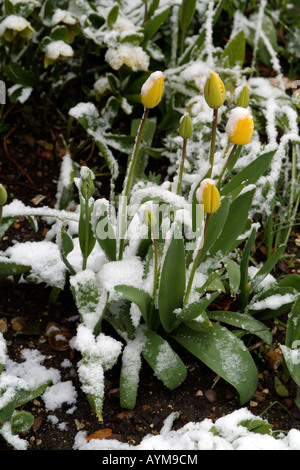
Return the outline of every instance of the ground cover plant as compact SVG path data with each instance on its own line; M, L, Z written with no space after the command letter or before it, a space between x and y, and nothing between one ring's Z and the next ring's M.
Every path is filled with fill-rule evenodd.
M0 281L50 287L49 301L53 306L69 293L80 318L69 345L79 356L76 366L81 389L101 426L106 401L105 379L118 366L119 407L134 411L141 392L141 377L146 366L170 393L183 386L190 372L184 359L189 356L200 362L219 379L233 388L237 406L247 405L258 389L260 356L273 349L273 322L285 325L279 348L283 365L276 383L284 398L286 382L291 381L295 390L294 404L300 409L299 344L299 276L296 269L278 276L278 266L285 259L293 231L299 221L299 112L297 48L299 5L283 2L205 2L178 0L128 1L47 0L43 2L5 0L0 21L2 90L8 102L2 104L1 127L6 157L14 110L20 108L25 122L43 136L50 136L62 153L56 169L55 204L35 206L14 196L8 183L1 174L0 197L0 236L6 243L0 254ZM4 333L0 337L0 432L7 442L22 449L28 445L17 437L31 428L35 419L25 406L56 386L57 376L40 373L39 381L13 374ZM38 234L40 223L47 226L46 234L38 240L15 240L11 230L22 216ZM25 167L18 170L32 183ZM25 352L24 357L34 362L33 356ZM9 154L9 162L19 165ZM288 47L281 47L282 36Z

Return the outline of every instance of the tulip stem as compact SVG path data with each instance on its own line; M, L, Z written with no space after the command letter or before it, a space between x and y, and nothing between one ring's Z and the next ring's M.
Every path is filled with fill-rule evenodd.
M197 252L196 256L194 258L192 266L188 283L183 303L183 306L187 306L186 305L188 301L192 286L196 270L199 264L200 257L202 252L202 248L204 243L208 227L210 216L209 212L206 215L206 219L204 228L203 239L200 247Z
M152 316L155 303L155 300L157 288L157 284L158 264L157 241L155 235L154 230L152 230L153 236L154 257L154 272L153 285L152 300L149 315L149 326L152 327Z
M213 169L214 159L215 150L216 134L217 129L218 113L218 109L214 109L213 112L213 121L211 139L210 156L209 158L210 168L209 170L208 177L211 178Z
M180 167L179 174L177 189L177 195L179 195L181 190L182 181L184 166L185 157L186 155L187 139L183 139L182 155Z
M230 153L220 174L219 177L217 184L217 187L219 187L224 174L237 148L237 145L235 144L232 149Z
M88 252L89 238L89 200L87 199L85 199L85 241L84 252L83 257L82 270L85 270L87 265Z
M133 151L127 170L127 175L125 181L125 187L122 200L121 215L120 224L121 222L120 241L119 256L119 260L121 260L123 255L124 245L124 226L126 214L126 208L135 168L136 163L139 149L145 124L149 113L149 108L145 107L138 131Z

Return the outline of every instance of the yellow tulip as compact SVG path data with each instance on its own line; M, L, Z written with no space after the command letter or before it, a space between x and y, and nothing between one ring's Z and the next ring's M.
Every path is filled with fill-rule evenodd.
M252 117L247 109L240 107L236 107L231 111L226 128L227 133L229 141L237 145L247 145L251 140L253 133L254 127L254 123Z
M185 113L180 120L179 127L179 134L183 139L187 139L191 138L193 130L193 125L192 120L189 114L187 113Z
M151 109L158 105L161 100L163 92L164 84L164 76L162 72L156 71L151 74L142 87L141 92L141 101L145 108Z
M0 206L6 205L5 204L7 201L7 192L4 186L0 183Z
M235 90L236 98L236 106L239 107L247 108L249 105L249 89L247 84L242 85L244 86L238 88Z
M213 180L208 178L201 182L200 186L196 192L196 198L199 204L204 204L204 212L209 214L215 212L219 209L221 201L220 194Z
M211 72L209 77L206 82L204 90L204 96L207 103L209 107L213 109L217 109L221 107L225 100L225 93L226 93L224 84L222 80L220 79L219 75L214 72Z

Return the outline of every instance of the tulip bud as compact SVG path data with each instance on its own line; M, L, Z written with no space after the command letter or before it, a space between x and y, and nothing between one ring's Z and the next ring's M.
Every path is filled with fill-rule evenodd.
M155 214L149 209L146 207L144 211L144 220L145 224L149 227L153 227L156 225L157 221Z
M95 190L94 181L93 183L94 176L90 169L86 167L82 167L81 172L81 192L84 198L87 200L91 198Z
M247 108L249 105L249 89L247 84L243 85L245 86L239 87L235 90L235 96L236 106L239 107Z
M227 133L229 141L237 145L247 145L251 140L253 133L254 127L254 123L252 117L247 109L240 107L236 107L231 111L226 128Z
M199 204L204 204L204 212L209 214L215 212L219 209L220 205L220 194L213 180L208 178L201 182L200 186L196 192L196 198Z
M193 129L193 125L192 120L189 114L187 113L185 113L180 120L179 129L179 135L184 139L189 139L192 135Z
M157 71L152 73L146 81L142 87L141 92L141 101L144 107L151 109L158 105L161 100L163 91L164 83L164 76L161 71Z
M204 90L204 96L207 103L209 107L213 109L217 109L222 106L225 100L225 88L224 84L220 78L219 75L214 72L211 72L209 77L206 82Z
M4 186L0 183L0 206L2 206L6 204L7 200L7 192Z

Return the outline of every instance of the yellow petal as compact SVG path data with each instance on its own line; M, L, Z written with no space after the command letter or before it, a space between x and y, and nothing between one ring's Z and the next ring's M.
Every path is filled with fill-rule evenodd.
M225 100L225 87L223 82L220 78L219 75L214 72L211 72L209 77L206 82L204 92L205 99L209 107L213 109L217 109L222 106Z
M248 111L244 108L240 107L237 107L232 110L226 127L226 131L228 136L229 141L237 145L247 145L251 140L253 133L254 127L254 123L252 117Z
M142 87L141 92L141 101L143 105L147 108L153 108L158 105L161 100L163 92L164 84L164 75L159 71L152 73L146 81Z
M203 180L201 184L196 193L196 197L199 204L204 204L204 213L214 213L219 209L221 200L219 191L215 185L215 183L212 179L206 178L208 179Z

